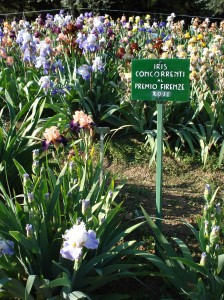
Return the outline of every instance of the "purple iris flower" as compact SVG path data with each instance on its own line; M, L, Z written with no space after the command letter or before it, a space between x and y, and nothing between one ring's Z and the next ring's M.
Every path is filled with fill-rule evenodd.
M14 254L14 245L13 241L5 240L0 240L0 258L3 255L10 255L10 256Z
M63 72L64 71L64 67L61 60L59 60L61 59L57 60L52 64L52 68L51 66L53 72L54 72L58 69L61 71L59 72Z
M46 15L46 19L50 19L53 20L53 15L52 15L48 13Z
M76 43L78 43L80 49L83 49L83 44L86 40L86 36L80 32L79 32L77 36Z
M11 30L9 34L9 36L11 39L15 39L16 35L15 31L13 30Z
M49 61L44 57L40 56L36 58L36 62L35 66L36 68L40 68L42 67L44 71L44 74L48 74L49 73L50 65L51 67L50 61Z
M51 146L49 145L53 145L60 144L60 143L64 145L62 146L66 146L68 141L67 140L64 136L60 135L58 138L53 141L46 140L42 141L42 149L45 150L49 150L47 149Z
M95 34L91 33L90 33L84 41L83 40L82 47L85 52L89 51L94 52L96 52L100 48L98 43L97 42L97 38Z
M47 91L53 88L54 84L50 77L51 76L42 76L39 81L39 84L41 88L45 91L46 94L47 92Z
M146 28L144 27L142 27L137 29L139 30L137 31L142 32L146 32Z
M57 34L61 33L61 29L57 26L53 26L51 30L53 32L51 33L56 33Z
M160 29L162 27L166 27L166 22L160 22L159 25Z
M1 27L0 30L0 38L1 40L4 36L4 32L3 34Z
M87 18L91 18L93 16L92 12L87 12L83 15Z
M113 37L114 33L112 29L108 29L107 34L110 38L112 35Z
M94 28L100 33L103 33L104 31L103 23L102 22L100 19L101 18L95 18L94 21L93 26L94 24Z
M139 27L140 26L144 25L144 21L142 20L141 19L138 23Z
M70 128L72 131L76 131L79 132L81 128L80 127L79 122L75 122L73 119L70 123Z
M34 56L33 54L30 50L29 48L26 48L23 55L23 61L31 63L34 63L36 60L35 54Z
M53 22L54 18L52 15L48 14L46 15L45 26L47 28L49 28L53 26Z
M91 76L91 67L89 65L83 64L85 65L80 66L77 71L78 74L81 75L84 80L89 80Z
M96 57L94 61L93 62L92 69L95 73L96 72L98 71L102 73L103 72L105 68L101 58L100 57Z
M17 36L16 40L17 44L22 44L23 40L23 32L24 34L25 30L19 30L17 34Z
M41 41L39 45L40 56L47 57L45 56L50 56L52 53L51 45L50 44L45 42L46 41Z

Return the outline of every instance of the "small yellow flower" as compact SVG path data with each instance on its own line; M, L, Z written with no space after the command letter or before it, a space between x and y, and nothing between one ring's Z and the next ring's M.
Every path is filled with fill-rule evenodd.
M155 54L153 53L149 53L147 58L153 59L157 58Z
M195 80L199 79L199 77L196 71L194 69L190 74L190 80L196 79Z
M138 23L140 20L140 16L136 16L135 18L135 22Z
M197 40L203 40L203 35L202 34L198 34L197 36Z
M127 81L131 81L131 73L130 72L128 73L124 73L124 77Z
M134 17L132 16L130 17L129 18L129 22L133 22L134 21Z
M219 51L218 47L216 45L212 45L210 49L210 52L214 54L217 54Z
M169 58L169 54L167 52L163 52L161 55L162 60L163 59L165 59Z
M168 40L165 42L165 46L169 47L168 48L172 47L173 43L174 42L170 39L171 40Z
M180 58L186 58L187 56L187 52L183 51L179 51L177 54L177 57Z
M196 43L197 42L197 38L198 37L194 36L190 38L189 43Z
M138 26L136 24L134 27L133 25L132 32L137 32L138 30Z
M184 45L177 45L177 51L179 52L183 51L184 47Z
M150 42L149 44L145 44L145 49L148 50L152 50L153 48L153 46Z
M185 36L185 38L189 39L191 37L189 32L186 32L184 36Z
M145 18L146 20L150 20L151 18L151 17L148 13Z
M9 29L10 31L12 29L10 24L8 22L4 22L4 27Z

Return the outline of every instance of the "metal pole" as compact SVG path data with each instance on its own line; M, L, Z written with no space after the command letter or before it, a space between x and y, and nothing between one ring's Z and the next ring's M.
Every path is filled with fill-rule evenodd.
M100 164L101 168L100 175L100 184L102 184L103 178L103 164L104 148L104 133L101 132L100 137Z
M160 230L162 226L161 222L162 212L162 179L163 159L163 110L164 106L163 102L159 101L157 103L157 155L156 176L156 215L157 219L156 220L156 224Z

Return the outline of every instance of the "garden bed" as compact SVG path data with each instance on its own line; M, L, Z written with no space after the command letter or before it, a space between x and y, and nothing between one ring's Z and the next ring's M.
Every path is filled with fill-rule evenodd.
M205 185L209 183L215 188L220 187L219 196L223 197L223 185L224 171L222 167L218 168L213 157L209 162L206 168L199 162L198 158L193 158L187 153L183 158L175 158L168 155L164 155L163 160L163 192L162 197L163 207L162 212L163 216L162 227L162 231L172 244L172 237L177 237L184 241L190 249L195 261L199 261L201 253L199 247L194 235L186 223L190 224L197 228L196 218L202 215L205 201L203 196ZM117 158L116 150L112 161L107 159L104 166L117 176L117 180L122 182L124 179L126 183L120 194L120 200L124 202L125 212L125 216L128 221L142 215L140 205L142 205L151 217L156 217L156 162L150 166L145 156L142 157L143 163L140 162L140 158L135 156L143 146L138 139L132 139L132 159L128 159L122 151ZM171 297L168 299L185 299L183 295L177 294L173 288L164 280L154 277L147 277L142 279L147 287L145 287L133 280L126 280L114 284L111 290L116 290L129 292L132 296L128 299L138 300L143 299L153 299L156 297L160 299ZM138 238L142 238L145 242L143 250L154 252L152 244L152 233L149 228L146 227L138 232ZM114 146L119 148L119 138ZM113 157L113 148L109 151ZM147 159L150 160L150 155Z
M221 299L224 294L224 261L222 188L224 149L223 130L223 23L211 24L208 18L203 21L195 18L187 29L182 21L176 21L174 12L164 22L155 23L149 15L132 17L128 20L125 16L115 21L109 16L95 16L87 11L75 19L63 11L54 16L47 14L43 20L41 15L30 23L24 20L2 23L0 60L1 66L0 141L0 298L31 300L38 299L58 300L65 299L117 299L172 298L177 299L185 293L190 299ZM162 233L155 224L156 180L156 165L153 159L156 155L158 134L157 101L131 100L132 66L133 59L159 60L187 59L186 63L190 66L190 94L186 102L164 102L163 147L164 151L163 186ZM102 132L93 138L96 126L105 132L109 128L104 168L107 172L102 173ZM215 189L221 187L217 195Z

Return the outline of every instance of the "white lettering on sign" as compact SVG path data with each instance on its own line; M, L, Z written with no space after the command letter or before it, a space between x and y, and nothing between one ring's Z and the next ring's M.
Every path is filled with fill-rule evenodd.
M159 88L163 91L170 91L174 90L179 91L184 91L185 89L185 88L184 84L172 84L160 83L160 84ZM145 89L154 90L158 90L158 85L154 83L155 84L147 83L135 83L135 89L140 90L147 90Z
M159 78L157 77L163 78L161 77L170 78L181 78L185 77L185 72L183 71L163 71L158 70L160 71L136 71L135 73L136 77L146 78L149 77L154 77Z
M154 69L156 69L159 70L157 69L162 70L167 70L167 68L168 68L166 64L160 63L156 63L158 64L154 64Z
M153 91L152 94L152 96L157 97L170 97L171 96L171 92L169 91Z
M135 89L139 89L143 90L144 89L153 89L153 90L157 89L157 84L149 84L139 83L135 83Z
M176 90L180 91L185 90L184 84L165 84L161 83L160 86L161 90Z

